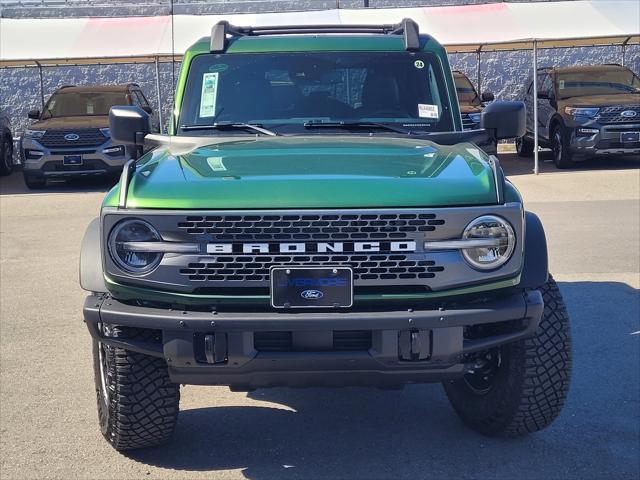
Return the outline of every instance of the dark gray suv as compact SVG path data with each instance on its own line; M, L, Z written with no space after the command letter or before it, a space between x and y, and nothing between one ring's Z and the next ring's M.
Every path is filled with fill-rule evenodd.
M558 168L570 168L574 162L591 157L607 155L619 155L640 156L640 78L628 68L615 64L562 68L543 68L538 70L538 129L539 145L553 149L553 161ZM533 83L530 78L521 94L527 108L527 130L525 135L515 141L519 156L531 156L533 152Z
M37 121L24 130L21 145L21 153L24 164L23 172L25 182L28 188L35 189L44 187L47 179L62 179L106 175L118 176L129 157L124 146L112 142L108 126L108 116L110 108L115 105L136 105L151 114L152 110L145 96L137 84L132 83L127 85L95 86L65 86L60 88L49 98L42 112L35 110L29 112L28 117ZM157 131L157 122L153 121L155 131Z

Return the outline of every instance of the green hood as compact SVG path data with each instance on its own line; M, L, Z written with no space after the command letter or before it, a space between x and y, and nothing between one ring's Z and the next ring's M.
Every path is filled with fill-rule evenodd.
M185 154L174 155L165 147L157 149L141 162L131 182L127 203L127 208L188 209L338 208L361 207L419 207L491 204L497 203L492 170L485 155L475 145L467 143L450 147L440 146L428 141L403 138L314 136L310 137L261 137L228 141L196 148ZM106 205L117 201L116 188L107 199Z

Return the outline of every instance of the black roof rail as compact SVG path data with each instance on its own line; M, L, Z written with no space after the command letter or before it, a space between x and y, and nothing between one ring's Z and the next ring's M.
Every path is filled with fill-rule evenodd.
M135 87L140 88L140 85L137 83L134 82L130 82L125 85L128 87Z
M61 90L63 89L76 87L76 85L68 84L64 84L66 85L62 85L57 89Z
M220 21L212 27L210 46L210 53L224 52L227 47L227 36L235 37L250 36L275 35L300 34L343 33L368 34L402 35L404 39L405 49L413 51L420 49L419 28L418 24L411 19L406 18L397 24L375 25L306 25L242 27L232 25L225 21Z

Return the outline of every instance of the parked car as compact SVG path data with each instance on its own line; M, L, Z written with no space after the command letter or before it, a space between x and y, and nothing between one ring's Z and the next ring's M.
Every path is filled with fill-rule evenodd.
M13 156L14 152L13 145L13 138L10 126L10 119L6 111L0 109L0 176L6 176L12 173L14 165Z
M475 87L468 77L462 72L457 69L452 71L456 88L462 121L464 129L475 129L480 128L481 113L485 103L494 101L494 94L491 92L484 92L480 96Z
M110 114L111 135L119 143L156 148L127 163L118 186L107 194L98 217L88 225L80 255L80 285L88 291L83 316L93 340L93 363L99 422L104 438L118 451L153 446L169 440L177 423L181 384L226 385L237 391L280 386L300 387L353 385L394 388L413 383L442 382L452 406L466 424L485 435L520 436L547 427L560 412L568 391L571 361L569 320L557 285L548 274L545 234L538 217L525 211L521 195L504 176L498 161L481 150L480 145L524 134L524 103L495 101L483 110L480 130L463 130L446 51L431 35L420 35L417 23L405 18L399 25L366 26L238 27L221 22L186 52L179 77L174 120L169 135L149 135L149 114L137 107L113 107Z
M115 105L138 106L150 114L154 113L138 84L131 83L126 85L63 86L54 92L45 105L43 111L35 110L30 111L28 117L35 120L22 134L21 147L24 180L28 188L35 189L44 187L47 179L62 179L106 175L116 176L120 174L125 163L129 157L124 145L112 142L108 126L108 110ZM153 121L153 130L157 131L157 122Z
M576 162L590 157L617 155L640 157L640 78L628 68L615 64L571 67L565 68L547 67L539 69L537 74L538 92L538 141L541 146L551 148L553 152L553 160L557 168L569 168ZM517 151L520 156L527 157L532 155L534 146L533 109L533 81L529 78L520 96L527 105L527 128L524 136L516 140Z

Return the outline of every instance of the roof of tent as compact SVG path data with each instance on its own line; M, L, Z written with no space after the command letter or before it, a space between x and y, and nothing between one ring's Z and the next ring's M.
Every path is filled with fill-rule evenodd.
M186 48L202 36L209 35L213 24L224 18L234 24L258 26L303 24L382 24L395 23L406 17L416 20L422 33L428 33L445 45L449 52L466 52L529 49L535 40L540 48L634 44L640 43L640 3L636 0L577 0L571 1L532 3L499 3L445 7L341 9L301 12L219 15L177 15L172 18L168 16L113 18L16 19L0 18L0 67L46 65L132 63L170 60L174 51L179 58Z

